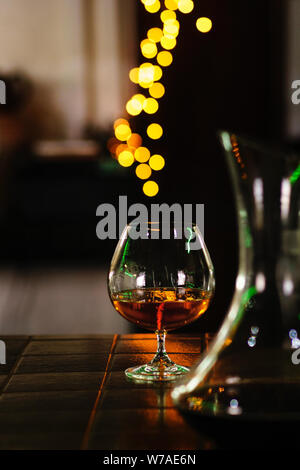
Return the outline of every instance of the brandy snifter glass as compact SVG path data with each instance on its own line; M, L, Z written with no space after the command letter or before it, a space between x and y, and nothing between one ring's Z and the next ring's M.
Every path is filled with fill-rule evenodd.
M114 253L109 273L108 285L110 297L115 308L125 319L148 330L157 332L157 350L156 354L150 363L129 368L125 372L127 377L141 381L160 381L173 380L184 373L188 372L188 368L174 363L168 356L165 347L165 340L166 332L182 327L196 320L205 313L211 301L214 291L215 282L213 265L198 226L192 223L189 227L183 227L174 223L169 224L166 231L163 223L147 222L140 224L139 234L137 232L137 226L134 222L126 226Z

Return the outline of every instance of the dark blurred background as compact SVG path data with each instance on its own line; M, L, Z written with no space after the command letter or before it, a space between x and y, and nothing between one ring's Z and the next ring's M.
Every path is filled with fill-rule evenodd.
M0 105L0 248L1 263L0 280L0 333L7 334L121 333L135 330L113 310L107 294L106 275L116 242L98 240L96 236L96 207L103 202L117 204L119 195L128 195L128 204L139 202L147 204L154 202L205 204L205 240L215 266L217 287L214 301L206 315L187 329L191 331L215 331L224 317L233 293L238 253L234 203L229 178L217 137L217 129L226 129L298 148L300 135L300 108L291 103L291 82L300 78L298 46L300 41L300 1L296 0L195 0L195 10L187 15L180 15L180 33L172 65L164 70L163 83L167 89L154 120L164 127L164 138L155 142L148 141L145 133L148 116L132 118L130 123L144 138L144 144L165 157L166 165L157 178L160 189L159 195L151 199L143 195L141 182L135 175L134 168L122 168L107 149L107 141L113 134L113 121L126 116L125 103L139 89L129 82L128 73L131 68L149 61L140 54L139 44L150 28L161 25L159 13L149 14L138 0L5 0L0 3L0 39L1 43L0 78L7 83L7 105ZM209 17L214 25L208 34L200 33L194 24L200 16Z

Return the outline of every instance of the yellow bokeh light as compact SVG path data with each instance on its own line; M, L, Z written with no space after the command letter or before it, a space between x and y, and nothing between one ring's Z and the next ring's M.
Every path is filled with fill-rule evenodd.
M178 8L180 11L181 12L187 14L191 12L194 8L194 2L191 0L179 0L178 3Z
M168 33L164 28L164 37L168 39L176 39L179 33L179 30L176 30L178 31L174 34L172 34Z
M153 71L154 67L153 64L149 62L150 63L146 62L146 63L141 64L139 68L139 79L141 79L141 74L152 74L152 78L153 80L154 69Z
M156 3L158 1L156 0L142 0L142 3L146 6L150 6Z
M120 118L118 119L114 122L114 129L117 129L115 128L122 124L127 125L129 128L129 123L126 119Z
M157 81L160 80L163 74L161 67L157 66L159 65L154 65L153 67L154 71L153 76L153 81Z
M170 66L173 60L173 57L171 53L167 51L161 51L157 56L157 61L161 66L165 67Z
M160 16L163 23L170 19L176 19L176 15L175 11L168 10L164 10L161 14Z
M178 0L165 0L165 7L169 10L177 10L178 8Z
M169 19L171 20L167 20L164 24L164 28L163 31L165 36L169 38L175 38L179 33L180 23L176 20Z
M128 145L126 144L119 144L117 147L115 152L117 157L121 154L120 153L126 150L128 150Z
M145 100L146 99L144 95L140 94L136 94L131 98L137 100L138 100L142 105Z
M153 123L149 125L147 129L147 134L151 139L156 140L162 137L163 133L163 127L156 123Z
M155 67L150 63L145 63L140 66L139 71L139 77L138 82L141 87L145 88L149 88L153 83L155 75Z
M156 44L149 40L150 39L146 39L141 42L140 46L143 56L150 59L155 57L157 53L157 48Z
M170 50L175 48L177 42L175 38L171 38L164 36L163 35L160 42L162 47L167 50Z
M160 98L165 94L165 90L164 86L160 83L155 83L149 88L149 92L152 97L155 98L159 99Z
M139 68L135 67L136 68L131 69L129 73L129 77L132 82L136 84L138 84L139 80Z
M156 43L160 41L163 35L163 32L161 28L159 28L155 27L150 29L147 34L148 39Z
M154 155L150 157L149 163L150 167L154 170L156 171L160 171L165 165L165 161L163 157L160 155Z
M163 97L165 93L165 86L159 82L163 74L162 67L167 67L173 63L173 55L170 51L176 47L180 26L176 16L175 10L179 9L181 13L188 13L194 9L194 0L164 0L165 9L160 15L163 26L150 28L147 33L147 38L140 42L141 53L148 59L156 58L158 66L150 63L145 63L130 70L129 77L132 82L139 85L143 88L149 88L150 97L146 98L143 94L136 94L127 102L126 107L127 113L135 117L143 110L150 115L158 112L159 104L157 100ZM143 191L145 195L151 197L156 196L159 191L159 185L154 181L148 181L153 171L160 171L165 165L165 159L160 155L151 155L149 149L142 146L142 137L137 133L132 133L129 122L124 119L118 119L114 124L116 138L121 144L111 139L108 147L113 151L113 155L123 167L130 167L136 159L138 163L135 170L136 176L142 180L148 180L143 185ZM153 123L147 126L147 134L150 139L160 139L164 133L161 124ZM161 8L161 0L141 0L146 10L151 13L157 13ZM203 20L198 28L199 21L205 19L200 17L197 23L197 28L203 32L209 31L211 27L205 31L205 26ZM164 49L158 52L158 44Z
M150 88L148 87L152 86L153 82L144 81L140 81L139 84L141 87L146 88Z
M118 140L122 141L126 141L131 135L131 130L129 126L125 124L119 124L115 129L115 135Z
M132 153L128 150L124 150L119 154L118 159L119 164L124 167L128 167L132 165L134 162L134 158Z
M127 144L132 147L136 149L142 145L142 137L137 133L133 133L127 141Z
M128 113L129 114L133 116L136 116L140 114L143 108L143 107L140 101L136 99L133 98L127 102L126 106L126 110Z
M144 180L149 178L151 176L152 172L152 171L149 165L142 163L143 164L139 164L136 168L136 173L137 177Z
M143 105L143 109L146 113L151 114L152 114L156 113L159 107L157 100L153 98L148 98L144 101Z
M154 197L159 191L159 187L157 183L153 181L147 181L143 186L143 191L146 196L150 197Z
M145 9L150 13L155 13L159 11L161 7L160 1L158 0L156 0L153 4L149 5L146 5L145 3Z
M197 28L200 32L205 33L209 32L212 28L212 21L208 18L206 17L202 17L197 19L196 26Z
M147 147L140 147L138 148L137 148L134 154L134 156L137 161L141 163L146 163L149 159L151 154Z

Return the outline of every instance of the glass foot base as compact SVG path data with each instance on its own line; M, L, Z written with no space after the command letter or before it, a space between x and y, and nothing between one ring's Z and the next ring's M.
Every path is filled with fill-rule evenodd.
M172 363L171 365L160 367L156 365L150 363L139 366L133 367L125 370L125 373L128 378L137 381L146 382L161 382L175 380L190 370L186 367Z

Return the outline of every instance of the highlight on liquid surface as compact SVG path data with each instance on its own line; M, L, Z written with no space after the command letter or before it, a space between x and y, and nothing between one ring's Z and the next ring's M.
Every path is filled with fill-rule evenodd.
M167 330L167 331L181 327L195 320L203 314L208 308L212 294L204 290L188 288L179 288L175 289L169 288L143 288L119 292L112 295L112 299L115 309L126 319L132 322L152 331L159 330Z

